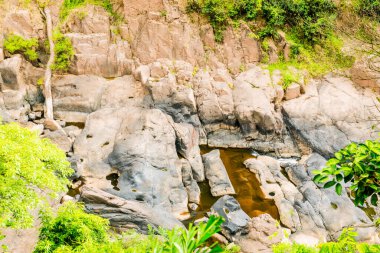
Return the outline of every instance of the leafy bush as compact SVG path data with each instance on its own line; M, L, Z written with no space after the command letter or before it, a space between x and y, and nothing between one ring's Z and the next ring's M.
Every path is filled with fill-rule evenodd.
M299 40L313 44L317 43L321 39L326 38L331 32L336 12L336 8L332 0L291 0L287 1L279 0L193 0L188 2L188 12L197 12L206 16L209 20L214 30L216 41L223 41L223 33L230 19L237 20L241 19L247 21L261 19L265 21L265 25L259 32L260 37L272 36L276 36L279 29L285 29L289 27L292 32L297 35Z
M53 39L55 44L54 51L55 51L55 55L54 64L52 65L52 69L61 72L65 72L69 69L72 59L74 55L74 50L70 39L66 37L58 31L55 31L53 35Z
M272 248L274 253L373 253L380 252L380 245L369 245L365 243L360 243L356 242L355 237L359 234L352 229L354 228L345 228L342 232L337 242L333 242L323 243L315 247L311 247L303 245L297 244L281 243L276 245Z
M356 0L355 2L354 0L355 7L358 14L374 18L380 21L380 0Z
M64 192L69 182L67 178L73 171L66 159L65 153L58 148L47 139L40 139L37 134L14 123L0 125L0 227L25 228L33 225L33 217L30 212L41 206L46 202L48 197L56 197L58 192ZM45 192L42 196L41 191Z
M70 252L74 250L75 253L80 249L84 248L88 245L98 245L109 243L108 226L108 220L102 218L96 215L88 214L83 211L83 207L72 202L68 202L59 208L57 215L54 217L45 217L42 228L40 230L39 241L34 252L38 253L41 252Z
M326 168L320 170L314 171L315 176L313 180L317 183L324 183L324 188L335 187L336 192L341 195L343 186L342 185L342 181L346 182L352 182L350 188L354 196L354 201L355 205L363 205L367 197L371 197L371 203L377 206L378 196L380 192L380 143L376 141L371 141L369 140L361 144L352 143L335 154L335 157L328 160Z
M191 252L227 252L232 253L240 251L237 246L231 245L223 249L216 243L208 246L207 241L212 235L220 230L220 226L223 221L221 217L211 216L207 223L201 223L196 226L190 225L188 230L181 228L175 228L171 230L161 229L154 231L151 228L149 235L142 235L132 231L128 231L121 235L111 235L109 232L110 228L107 220L95 215L84 213L83 206L69 202L60 207L56 216L45 216L42 227L40 231L39 241L34 252L37 253L60 253L64 252L69 253L91 253L95 252L102 253L136 253L157 252L155 253L170 252L174 253Z
M38 47L38 40L34 38L30 39L26 39L21 36L13 34L10 34L5 38L4 45L5 50L12 54L16 54L19 53L25 56L28 60L32 61L36 61L38 59L38 55L36 51Z
M300 244L281 243L276 245L275 245L272 247L273 253L318 253L318 249L304 245Z
M84 6L87 4L91 4L100 6L104 8L110 15L115 22L119 21L123 18L120 15L113 10L113 6L110 0L64 0L60 10L60 21L64 21L74 9Z

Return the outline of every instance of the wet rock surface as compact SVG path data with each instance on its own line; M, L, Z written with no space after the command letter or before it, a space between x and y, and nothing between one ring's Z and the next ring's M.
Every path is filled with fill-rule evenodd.
M204 155L202 155L205 166L205 170L206 178L208 179L211 190L212 195L215 197L232 194L235 194L235 191L229 178L225 167L221 159L219 150L214 150Z

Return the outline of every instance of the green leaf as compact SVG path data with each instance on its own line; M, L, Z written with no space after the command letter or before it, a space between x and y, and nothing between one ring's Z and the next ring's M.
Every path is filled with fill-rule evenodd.
M342 194L342 186L339 182L337 185L336 183L335 190L338 195L340 195Z
M336 175L336 181L339 182L343 180L343 176L341 174L337 174L339 175Z
M335 153L335 157L340 160L343 158L342 154L340 152L336 152L338 153Z
M377 206L378 201L378 197L377 194L373 194L371 198L371 203L373 206Z
M329 188L335 185L337 183L334 181L329 181L331 182L327 182L323 187L325 188Z

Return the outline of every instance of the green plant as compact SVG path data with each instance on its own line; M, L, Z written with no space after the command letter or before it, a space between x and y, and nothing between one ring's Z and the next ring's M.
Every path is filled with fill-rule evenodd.
M71 61L74 55L74 50L70 39L66 37L57 30L56 30L53 35L54 42L55 44L54 49L55 55L54 64L52 65L52 69L60 72L64 72L68 71L69 67L70 67Z
M196 227L191 224L187 230L183 228L178 228L171 230L160 230L159 234L165 238L165 241L163 245L163 252L184 252L188 253L193 252L205 253L208 252L210 253L223 252L223 250L216 242L209 246L206 245L207 240L214 234L220 231L220 226L225 220L221 217L215 216L211 216L207 223L199 223Z
M300 244L281 243L279 244L277 244L272 247L273 253L318 253L318 249L304 245Z
M214 31L216 41L221 42L223 39L223 33L230 21L235 22L241 20L247 21L258 20L264 21L264 25L259 29L258 34L262 39L268 36L278 37L277 30L288 30L297 35L298 39L305 43L314 44L325 38L331 33L336 15L336 8L332 0L289 0L287 1L279 0L192 0L188 2L187 11L199 13L207 17Z
M38 55L36 51L38 47L38 40L34 38L30 39L26 39L21 36L13 34L7 35L4 41L4 49L10 53L13 54L19 53L25 56L28 60L32 61L36 61L38 59Z
M364 143L358 144L356 143L352 143L335 154L335 157L327 161L326 168L314 171L315 176L313 180L317 183L324 183L324 188L335 187L336 192L341 196L343 185L342 187L342 182L352 182L350 188L353 194L355 205L363 205L366 199L367 198L371 197L371 203L377 206L378 198L380 191L380 143L377 141L372 141L368 140Z
M48 197L57 197L58 193L65 192L70 181L66 178L73 173L69 163L66 159L65 153L53 144L47 139L39 139L38 134L20 126L15 123L0 125L0 227L23 228L32 226L34 221L31 212L36 209L46 207Z
M113 22L116 23L120 22L123 18L121 15L114 11L113 6L110 0L64 0L64 1L60 9L60 15L59 13L60 19L63 23L64 22L72 11L76 9L86 5L89 4L100 6L104 8L109 14L111 17Z
M107 243L109 242L108 228L108 220L107 220L95 215L85 213L82 206L70 201L60 207L56 216L48 216L44 218L43 225L40 230L39 241L35 249L34 253L45 252L59 252L63 249L67 250L76 250L84 248L88 245Z
M355 9L359 15L363 15L368 16L374 18L378 21L380 21L380 0L355 0L354 3Z
M181 228L175 228L171 230L162 229L154 230L150 227L150 232L147 236L139 234L134 231L128 231L120 235L109 233L110 228L107 220L95 215L85 213L82 205L68 202L60 207L56 215L45 215L43 221L43 225L40 230L39 241L35 249L34 253L91 253L95 252L102 253L143 253L150 252L161 253L165 252L180 253L190 253L194 252L205 253L214 253L218 252L235 253L239 252L239 247L233 244L227 245L223 250L217 243L207 244L208 239L215 233L220 232L220 226L223 221L222 217L211 216L207 223L201 223L195 226L190 225L188 230Z
M273 246L272 248L274 253L375 253L380 252L380 245L371 245L364 243L358 243L354 238L359 234L352 228L345 228L339 237L337 242L333 242L323 243L315 247L311 247L299 244L281 243Z

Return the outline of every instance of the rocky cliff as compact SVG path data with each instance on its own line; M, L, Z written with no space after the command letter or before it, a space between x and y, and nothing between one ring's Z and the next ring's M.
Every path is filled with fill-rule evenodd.
M217 157L202 158L199 146L204 145L214 148L237 148L252 149L260 154L257 159L250 159L244 163L258 178L266 198L273 199L279 211L281 224L292 232L291 239L305 242L335 239L345 226L359 226L360 240L377 242L378 238L370 219L362 210L354 206L348 197L340 198L331 190L321 189L311 181L311 171L323 166L327 158L349 143L378 137L374 126L380 115L377 89L379 82L372 78L376 73L357 63L351 71L343 74L330 74L322 78L293 83L285 92L281 85L281 72L270 72L262 62L261 41L251 37L249 28L242 24L237 29L229 28L225 31L223 43L215 43L212 27L200 17L185 14L186 0L114 0L113 7L123 18L123 22L116 24L102 7L87 5L84 10L72 12L62 28L66 37L70 38L75 54L68 74L54 74L52 91L55 118L62 127L63 132L44 123L44 99L38 81L43 75L46 55L41 54L38 64L31 64L22 56L0 51L0 114L4 121L16 121L51 139L65 150L76 171L75 179L83 183L82 192L88 210L108 218L113 226L123 229L132 227L146 232L146 223L170 227L189 217L190 211L199 205L201 192L197 182L209 181L216 195L232 194L231 184L218 164ZM26 38L46 39L43 17L35 6L11 0L1 6L1 37L16 33ZM265 239L265 225L254 225L266 220L273 225L273 219L264 216L254 218L243 226L250 229L226 232L230 239L240 243L244 252L251 252L256 246L265 251L272 242ZM272 158L303 158L296 166L280 163ZM58 24L60 1L56 1L52 7L54 24ZM277 45L273 57L287 47ZM128 201L136 201L132 206L128 206Z

